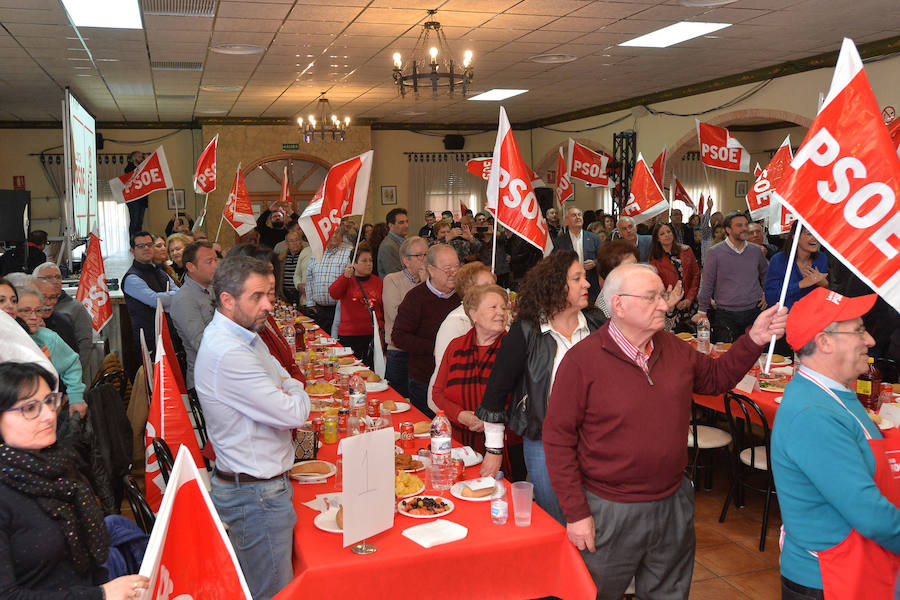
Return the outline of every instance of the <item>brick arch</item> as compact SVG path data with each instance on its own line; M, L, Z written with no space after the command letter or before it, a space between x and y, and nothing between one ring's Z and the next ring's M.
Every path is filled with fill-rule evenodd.
M710 118L703 122L723 127L751 118L766 118L775 121L782 121L789 122L808 129L812 125L813 119L794 113L781 110L754 108L723 113ZM670 165L675 164L687 152L697 150L697 133L696 126L692 125L690 129L671 147L667 163Z
M546 178L549 170L556 170L558 149L563 146L565 153L568 143L568 139L563 142L555 145L551 149L546 152L533 168L540 177ZM595 151L604 153L612 156L612 150L600 143L586 138L572 138L579 143ZM554 182L543 179L548 186L553 187Z

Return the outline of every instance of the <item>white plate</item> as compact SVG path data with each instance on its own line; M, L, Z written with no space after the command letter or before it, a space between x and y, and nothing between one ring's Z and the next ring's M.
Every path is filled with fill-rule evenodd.
M411 406L409 403L401 402L395 402L396 409L391 411L392 414L403 413L411 410Z
M334 347L329 353L334 357L342 357L352 355L352 348L340 347Z
M319 460L314 461L326 464L329 468L329 472L322 474L318 473L302 474L297 474L291 473L290 477L299 481L310 481L323 480L334 475L337 471L335 464L327 461ZM305 462L314 462L312 461L302 461Z
M782 396L778 396L774 398L774 402L778 404L780 404L782 401Z
M462 491L468 482L462 481L454 484L450 489L451 494L455 497L466 501L481 502L490 501L492 494L481 497L466 497L462 495ZM495 488L496 490L496 483Z
M363 365L346 365L338 368L338 373L345 375L352 375L359 371L364 370L368 368Z
M338 510L336 507L327 511L319 513L314 519L314 526L321 530L332 533L342 533L343 531L338 525L336 521L336 517Z
M426 519L443 517L453 512L455 507L452 501L444 498L440 498L450 509L438 514L428 515L417 515L409 514L403 510L402 503L403 501L399 502L397 506L398 513L411 518ZM437 498L434 496L423 496L420 498Z
M891 420L883 417L882 416L881 421L878 425L879 428L883 430L890 429L896 426L895 425Z
M784 366L791 365L792 363L792 359L785 357L785 360L782 362L776 362L774 361L770 364L773 366Z
M382 380L378 382L366 382L366 391L371 393L383 391L387 390L389 386L388 386L387 382Z

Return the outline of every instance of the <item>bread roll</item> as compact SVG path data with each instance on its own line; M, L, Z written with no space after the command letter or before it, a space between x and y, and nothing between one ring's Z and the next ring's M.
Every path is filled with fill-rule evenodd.
M389 399L382 401L381 405L391 411L395 411L397 408L396 403L392 400Z
M464 486L461 493L462 496L467 497L477 498L484 497L490 495L495 491L495 487L489 487L476 490L471 490L468 486Z
M343 506L340 506L337 513L336 517L336 521L338 526L342 531L343 527Z
M414 434L420 435L422 434L429 433L431 429L431 421L419 421L414 424Z
M307 462L299 463L292 467L291 472L294 474L324 474L329 473L331 469L326 463L319 461L311 461Z

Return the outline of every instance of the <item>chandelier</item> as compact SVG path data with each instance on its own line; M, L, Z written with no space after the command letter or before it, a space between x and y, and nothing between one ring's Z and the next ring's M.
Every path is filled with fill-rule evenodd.
M306 121L301 117L296 118L302 141L306 143L312 143L318 140L325 141L328 136L334 141L343 141L350 126L350 117L346 116L342 121L333 113L328 99L324 97L325 92L321 92L317 103L315 113L308 116Z
M430 21L425 22L413 50L411 59L404 64L401 54L397 51L393 55L393 79L398 88L400 95L404 97L410 89L418 96L420 86L430 87L434 98L438 98L439 88L446 89L452 96L458 87L462 87L462 95L466 96L473 77L472 56L471 50L466 50L463 57L462 70L458 70L460 66L451 59L452 53L440 23L433 20L436 10L429 10Z

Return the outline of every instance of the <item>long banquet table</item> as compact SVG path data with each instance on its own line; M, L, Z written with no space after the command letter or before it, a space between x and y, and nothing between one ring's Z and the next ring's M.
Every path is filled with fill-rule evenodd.
M396 514L391 529L367 540L378 548L372 555L357 555L342 546L342 535L319 530L312 524L317 512L303 505L317 495L338 491L334 480L340 473L319 484L294 483L294 503L298 517L294 532L294 581L276 596L278 600L321 598L389 598L393 600L424 597L459 598L526 599L552 595L569 600L596 598L596 589L579 553L568 540L565 529L535 504L531 527L518 527L514 524L512 500L508 489L509 519L505 525L493 525L490 517L489 502L473 502L452 498L455 508L446 518L468 528L467 537L462 540L425 549L400 534L404 529L427 521ZM426 420L425 416L413 407L408 412L393 414L394 429L398 432L400 422ZM337 458L337 444L326 444L319 449L318 458L332 462ZM381 399L404 400L391 388L373 395ZM480 466L466 468L465 479L478 478ZM427 446L429 439L416 439L416 449Z

